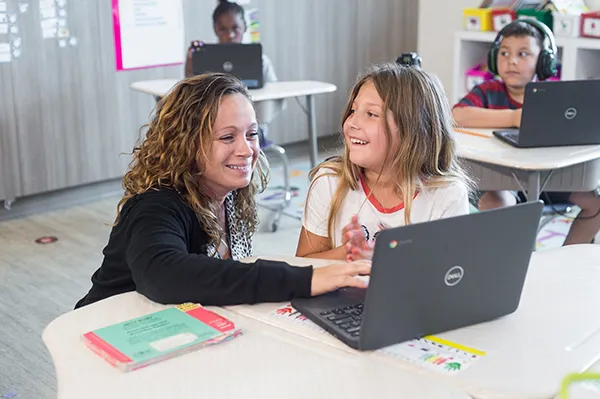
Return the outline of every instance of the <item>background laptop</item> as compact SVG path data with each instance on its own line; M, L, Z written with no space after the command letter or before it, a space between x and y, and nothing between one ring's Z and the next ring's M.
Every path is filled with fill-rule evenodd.
M255 89L262 88L264 83L263 78L262 47L261 43L243 44L232 43L230 44L202 44L194 49L192 56L192 68L194 75L197 75L209 72L219 72L232 74L238 78L250 89Z
M520 129L509 129L492 132L496 137L514 146L522 148L596 144L600 144L600 113L597 108L600 103L600 80L579 80L571 81L532 82L526 85Z
M543 203L538 201L456 217L384 230L378 234L368 289L346 288L312 298L293 299L292 307L354 349L372 350L431 334L435 334L491 320L513 312L517 309L536 236Z

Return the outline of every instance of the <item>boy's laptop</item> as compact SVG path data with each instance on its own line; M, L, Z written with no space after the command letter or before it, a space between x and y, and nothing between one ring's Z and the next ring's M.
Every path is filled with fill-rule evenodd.
M526 86L521 119L520 129L506 129L492 132L496 137L516 147L522 148L579 145L600 144L600 113L597 108L600 103L600 80L580 80L574 81L531 82Z
M202 44L194 49L192 56L192 68L194 75L212 72L230 73L238 78L250 89L257 89L263 87L263 77L262 46L260 43L244 44L236 44Z
M375 248L370 280L367 289L346 288L312 298L294 299L291 305L304 315L351 347L362 350L372 350L431 334L435 334L491 320L513 312L518 308L543 206L541 200L483 212L384 230L378 234Z

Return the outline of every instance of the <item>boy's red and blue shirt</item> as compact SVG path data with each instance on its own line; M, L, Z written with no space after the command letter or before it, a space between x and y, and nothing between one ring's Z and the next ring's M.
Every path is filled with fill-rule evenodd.
M523 105L511 98L504 83L498 80L488 80L476 86L453 107L464 107L469 106L492 109L520 109Z

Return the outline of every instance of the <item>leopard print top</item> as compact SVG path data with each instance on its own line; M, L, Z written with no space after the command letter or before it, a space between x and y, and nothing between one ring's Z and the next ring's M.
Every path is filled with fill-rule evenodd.
M237 192L231 192L225 199L225 211L227 222L229 250L231 258L237 260L252 256L252 236L248 230L248 226L242 218L240 210L235 208L235 201ZM222 258L215 245L211 244L207 246L207 252L209 256L220 258Z
M253 251L252 246L252 236L248 230L248 226L241 216L241 211L235 208L235 200L237 195L236 191L230 193L225 199L225 213L227 221L228 239L230 257L235 260L239 260L248 257L252 256ZM206 245L207 255L213 257L222 259L217 247L213 244ZM172 187L179 195L185 201L184 196L177 188Z

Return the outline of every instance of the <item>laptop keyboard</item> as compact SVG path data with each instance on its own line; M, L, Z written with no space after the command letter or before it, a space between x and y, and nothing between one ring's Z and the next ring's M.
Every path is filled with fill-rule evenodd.
M320 316L337 329L345 332L352 337L358 337L360 334L360 328L362 321L363 308L364 304L360 303L358 304L349 306L345 306L320 312Z
M505 135L511 139L516 142L518 142L519 134L519 130L513 130L505 132Z

